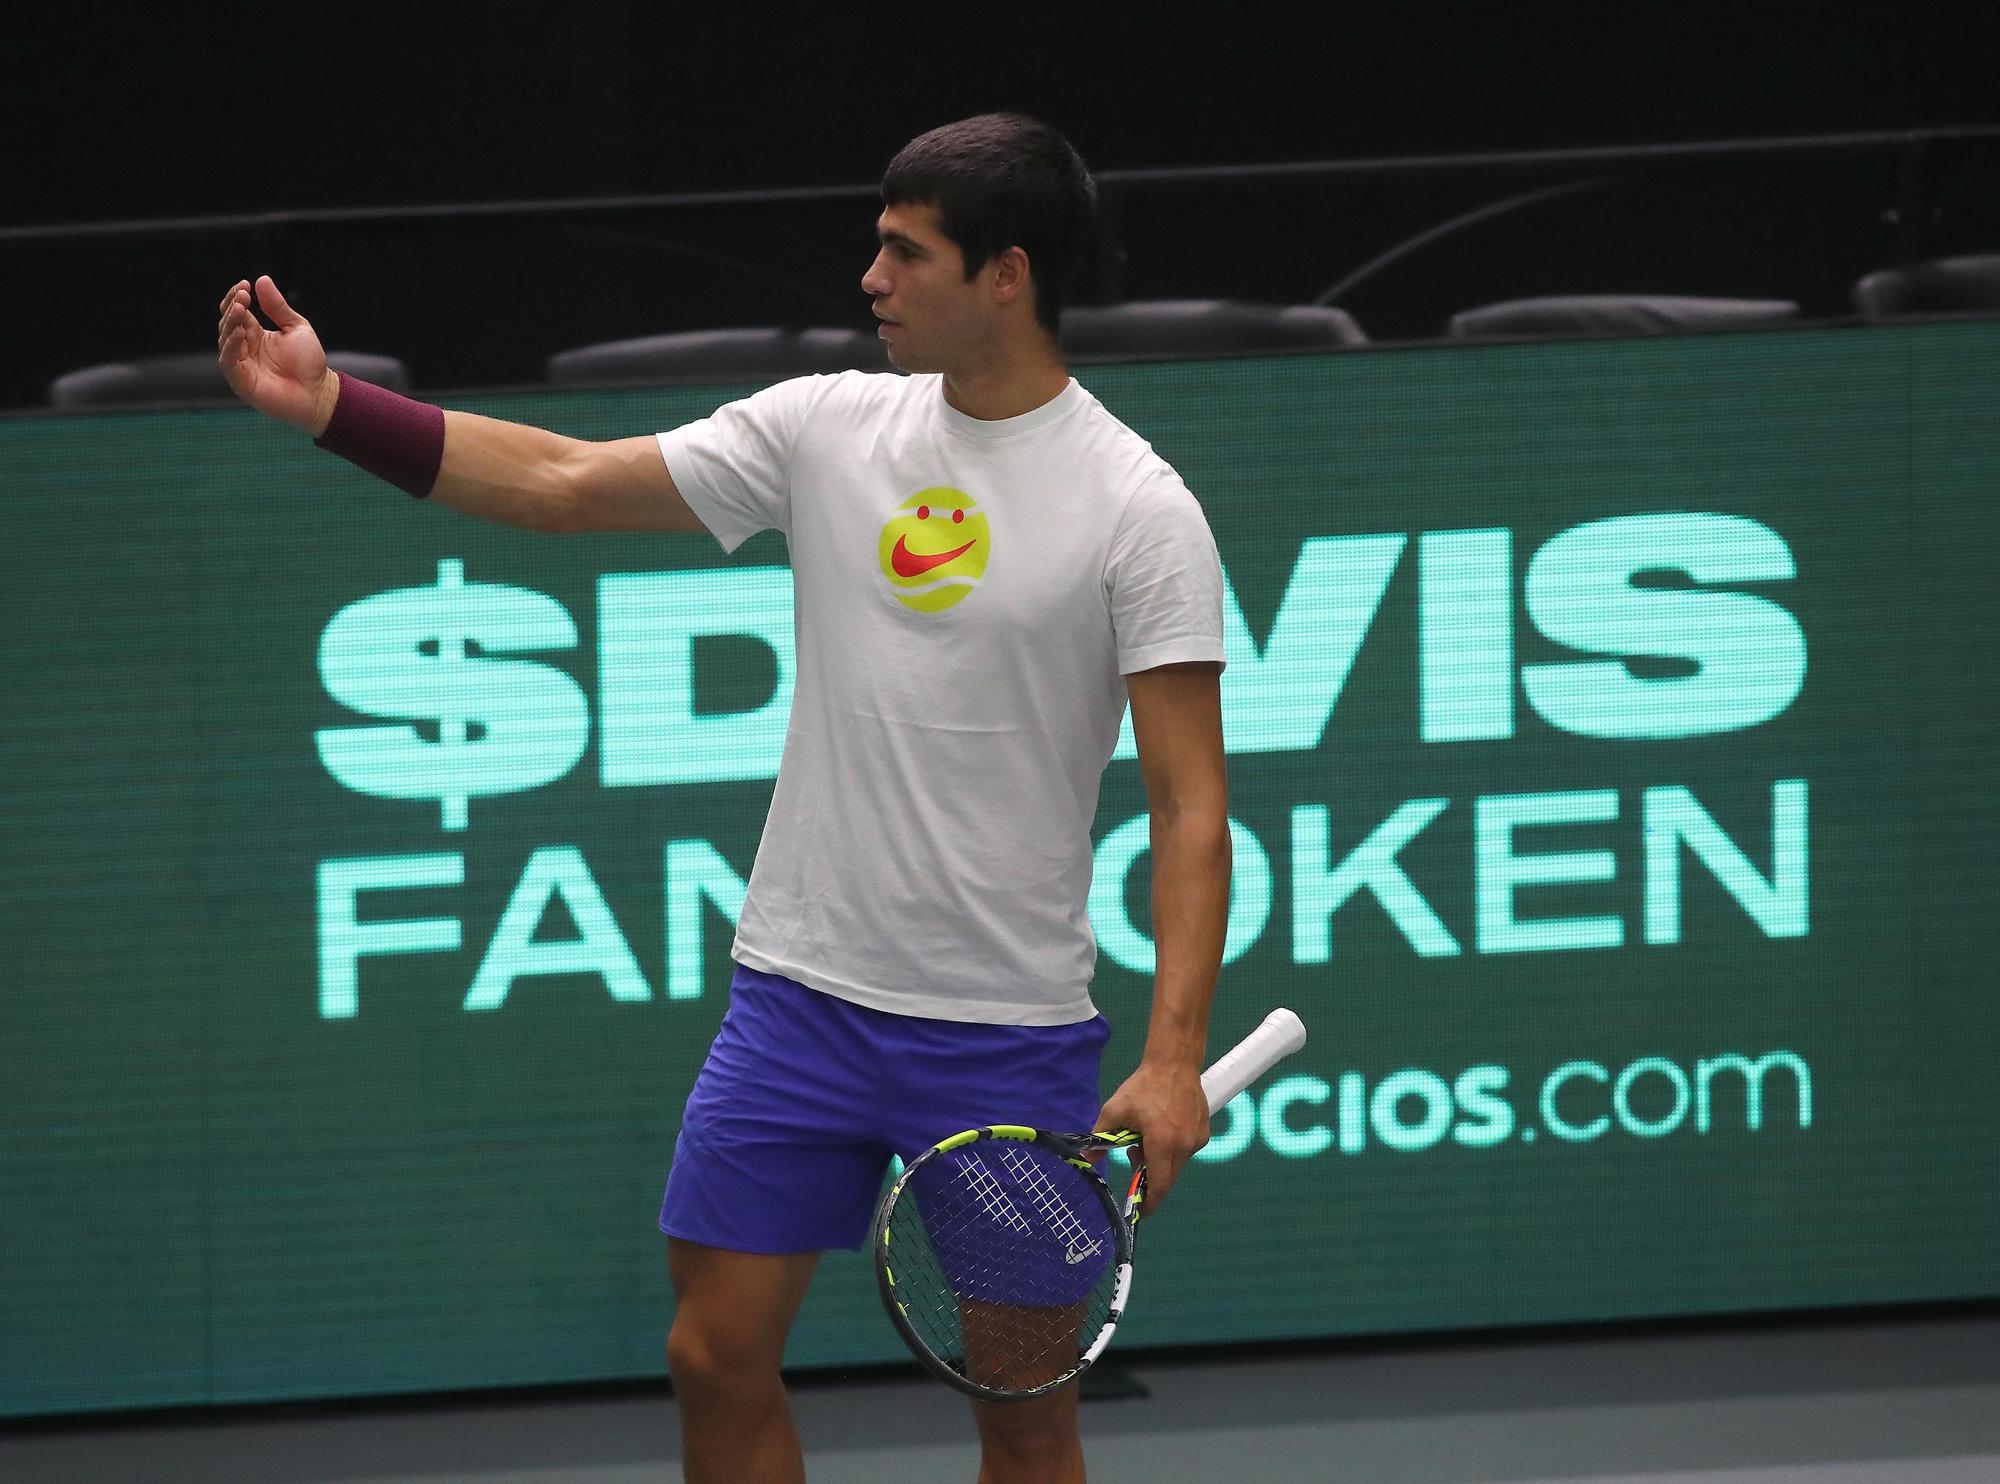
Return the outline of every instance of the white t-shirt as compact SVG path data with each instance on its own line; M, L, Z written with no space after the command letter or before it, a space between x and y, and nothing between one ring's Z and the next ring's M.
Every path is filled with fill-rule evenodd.
M657 438L674 483L726 551L766 527L786 533L794 576L798 674L782 761L734 942L736 961L882 1011L954 1021L1053 1026L1090 1018L1095 943L1086 912L1097 792L1128 701L1122 675L1177 661L1221 661L1221 568L1202 510L1173 469L1074 380L1050 403L1013 419L979 421L949 406L939 377L849 372L785 381Z

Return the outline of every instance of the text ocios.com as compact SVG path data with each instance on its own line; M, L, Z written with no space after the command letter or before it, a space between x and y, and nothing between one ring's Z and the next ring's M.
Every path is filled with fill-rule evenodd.
M1450 1144L1477 1150L1547 1138L1571 1145L1622 1137L1715 1136L1804 1131L1813 1125L1812 1071L1802 1056L1783 1050L1751 1056L1731 1051L1687 1061L1654 1054L1611 1065L1591 1058L1572 1059L1525 1080L1500 1063L1477 1063L1452 1076L1413 1066L1378 1076L1347 1070L1332 1080L1312 1074L1289 1075L1256 1092L1242 1093L1218 1114L1209 1144L1194 1157L1205 1162L1226 1162L1258 1146L1287 1159L1383 1150L1410 1154Z

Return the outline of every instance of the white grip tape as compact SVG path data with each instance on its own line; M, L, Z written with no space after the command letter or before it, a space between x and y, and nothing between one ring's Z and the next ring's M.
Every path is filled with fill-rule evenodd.
M1212 1116L1279 1061L1301 1049L1306 1041L1306 1031L1300 1018L1289 1009L1280 1008L1271 1012L1258 1028L1218 1059L1202 1075L1201 1081Z

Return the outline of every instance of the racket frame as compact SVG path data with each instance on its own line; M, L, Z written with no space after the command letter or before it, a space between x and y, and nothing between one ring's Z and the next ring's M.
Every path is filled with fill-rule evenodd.
M1134 1175L1121 1211L1088 1155L1139 1144L1139 1136L1131 1131L1061 1134L1021 1125L998 1124L963 1131L932 1146L906 1167L880 1201L875 1219L873 1251L878 1287L892 1322L920 1363L951 1386L978 1399L997 1402L1025 1401L1048 1393L1076 1379L1101 1355L1129 1302L1134 1232L1146 1199L1146 1173L1143 1161L1135 1161ZM1107 1318L1072 1370L1053 1380L1019 1392L996 1389L974 1381L933 1351L917 1333L896 1293L890 1258L890 1218L914 1171L930 1158L987 1138L1037 1144L1080 1170L1101 1193L1115 1233L1117 1278ZM1276 1063L1300 1049L1306 1042L1305 1026L1292 1010L1279 1007L1204 1072L1201 1080L1211 1117Z
M892 1323L921 1364L945 1383L976 1399L1000 1403L1024 1402L1051 1393L1077 1379L1105 1350L1129 1301L1136 1221L1143 1204L1145 1177L1143 1165L1138 1166L1122 1208L1088 1155L1137 1142L1130 1132L1080 1134L1058 1133L1022 1125L998 1124L964 1131L933 1145L905 1167L879 1203L873 1229L873 1255L878 1288ZM976 1381L946 1358L937 1354L917 1330L896 1292L890 1227L895 1209L916 1172L930 1160L984 1140L1033 1144L1077 1169L1110 1218L1114 1244L1114 1286L1106 1318L1071 1368L1049 1381L1019 1390L992 1387Z

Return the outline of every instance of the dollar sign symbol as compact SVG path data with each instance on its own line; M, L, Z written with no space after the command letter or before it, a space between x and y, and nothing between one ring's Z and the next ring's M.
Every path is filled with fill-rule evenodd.
M366 715L436 723L435 739L411 725L321 729L315 736L321 761L331 776L348 789L381 797L437 800L447 831L467 828L469 799L533 789L559 778L573 767L587 746L590 713L586 696L566 673L541 663L490 658L491 654L572 648L579 637L569 613L551 597L525 588L464 581L462 560L440 559L435 586L393 589L350 604L334 617L321 636L318 668L329 696Z

